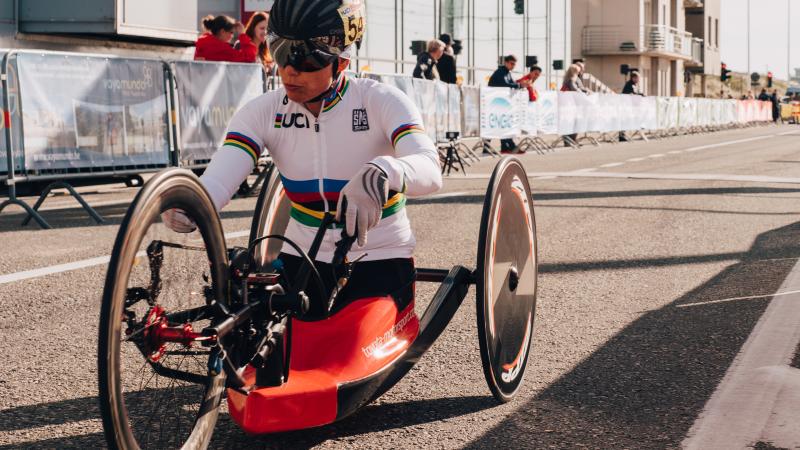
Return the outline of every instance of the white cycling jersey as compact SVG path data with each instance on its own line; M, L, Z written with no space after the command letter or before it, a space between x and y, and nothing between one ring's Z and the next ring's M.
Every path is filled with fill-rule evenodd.
M437 191L442 185L438 155L434 144L423 128L420 113L406 95L396 88L368 79L353 79L343 76L330 96L324 100L320 115L316 118L302 105L289 100L284 89L268 92L249 102L233 116L223 145L214 155L201 180L211 196L217 210L221 210L230 200L238 187L253 169L262 149L267 148L280 173L288 197L292 203L291 218L285 236L308 250L325 212L335 212L341 188L367 163L374 163L383 169L388 177L390 193L379 224L369 232L366 245L362 247L354 245L352 252L356 255L367 253L363 260L375 260L412 257L415 241L404 207L406 196L419 196ZM316 260L330 262L341 230L328 230ZM289 246L284 246L285 253L296 254Z

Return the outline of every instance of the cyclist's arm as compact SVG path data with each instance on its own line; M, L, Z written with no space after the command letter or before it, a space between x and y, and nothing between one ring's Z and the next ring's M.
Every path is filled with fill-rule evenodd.
M438 191L442 185L438 153L433 142L423 129L421 116L416 107L407 96L398 89L388 85L378 84L371 92L368 109L379 112L378 119L384 133L394 147L394 156L379 156L371 161L386 172L391 190L405 193L410 196L419 196Z
M222 147L214 154L210 163L204 172L200 179L212 198L218 212L228 204L240 185L252 171L264 147L264 139L261 133L256 132L259 123L268 123L263 119L269 115L267 98L260 96L247 104L234 114L230 122Z

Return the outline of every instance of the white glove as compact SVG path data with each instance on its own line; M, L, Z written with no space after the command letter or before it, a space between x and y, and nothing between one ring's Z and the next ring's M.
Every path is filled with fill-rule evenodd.
M187 216L183 210L175 208L163 212L161 216L163 223L170 229L178 233L191 233L198 227L192 219Z
M387 202L389 190L388 176L381 168L374 164L368 162L341 190L338 202L336 219L341 221L342 209L342 203L346 198L346 231L348 235L353 236L357 233L357 244L362 247L367 243L367 232L378 224L382 215L383 205Z

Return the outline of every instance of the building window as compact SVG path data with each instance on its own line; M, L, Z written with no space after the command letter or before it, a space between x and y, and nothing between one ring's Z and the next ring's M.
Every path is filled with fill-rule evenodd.
M715 46L718 47L719 47L719 19L715 19Z
M713 39L712 18L708 16L708 26L707 30L708 42L709 47L713 46Z

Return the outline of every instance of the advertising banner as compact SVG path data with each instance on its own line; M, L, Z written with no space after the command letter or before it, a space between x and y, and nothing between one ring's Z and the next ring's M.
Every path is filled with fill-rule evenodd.
M558 103L558 92L554 91L539 92L541 93L537 101L538 117L537 129L539 134L546 135L550 135L557 134L558 130L558 116L559 112Z
M423 125L427 134L436 142L437 138L437 115L436 92L436 85L434 81L421 79L413 79L413 84L416 95L416 103L422 116L423 121Z
M577 116L578 116L578 106L576 102L576 97L578 94L574 92L558 92L558 135L569 135L575 133Z
M478 137L480 133L481 118L480 113L480 88L477 86L461 86L462 100L463 137Z
M155 60L98 57L77 55L20 53L17 57L21 98L21 108L24 124L24 137L25 167L28 172L44 172L88 168L98 171L144 167L163 167L169 163L169 139L163 63Z
M447 130L449 118L448 119L449 93L448 84L440 81L435 81L436 101L436 141L441 142L445 142L445 133Z
M538 102L532 102L528 101L525 108L523 116L523 120L521 126L521 130L526 134L531 135L535 135L538 133L539 111Z
M249 101L263 93L263 69L257 64L208 63L206 62L180 61L173 63L179 109L180 141L180 165L186 167L207 164L213 154L222 144L229 121L235 112Z
M24 172L24 155L22 149L22 138L20 122L19 90L17 80L17 69L15 64L9 63L8 79L9 87L9 98L11 106L8 109L5 104L4 96L0 94L0 108L4 111L8 111L11 126L13 145L12 159L13 163L13 170L16 175ZM0 137L0 177L8 173L8 162L6 140L6 120L0 120L0 130L4 133ZM0 51L0 59L6 54Z
M462 129L461 102L461 92L458 86L454 84L448 84L448 120L447 131L457 132L461 133Z
M515 100L514 90L507 88L480 87L480 94L481 105L480 110L480 137L487 139L500 139L511 138L519 135L521 131L520 124L521 126L522 110L517 105Z

